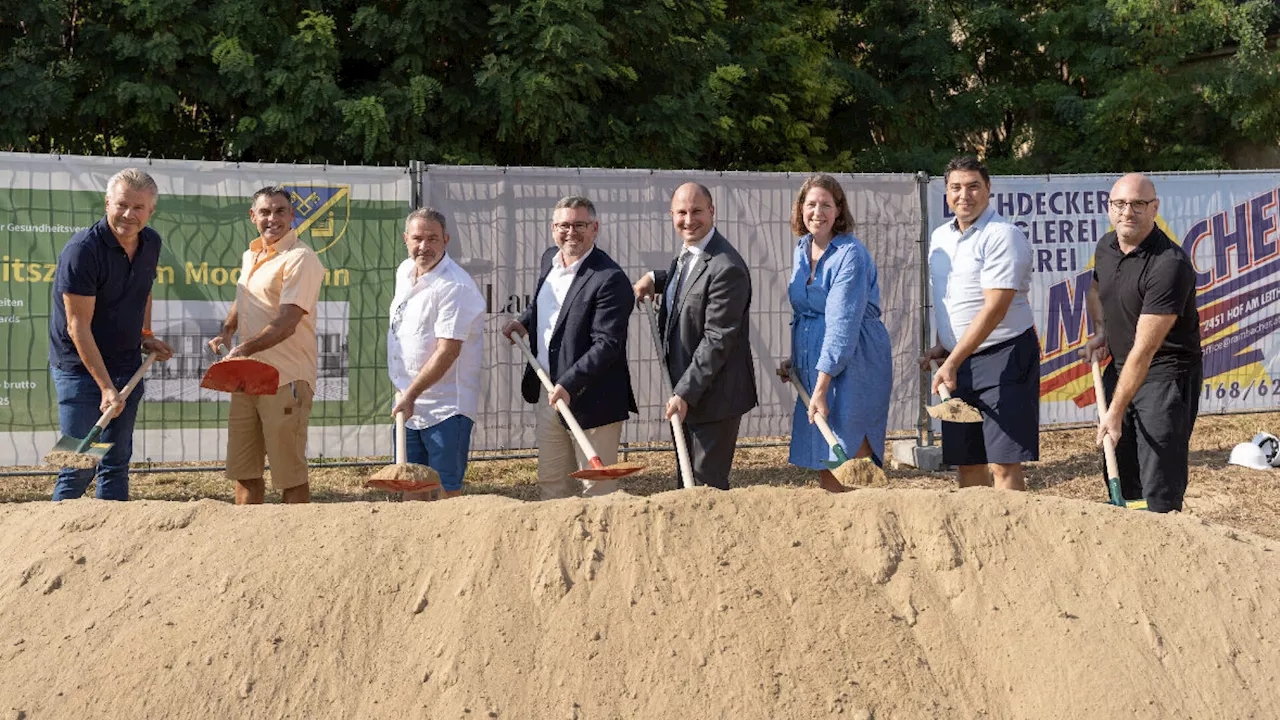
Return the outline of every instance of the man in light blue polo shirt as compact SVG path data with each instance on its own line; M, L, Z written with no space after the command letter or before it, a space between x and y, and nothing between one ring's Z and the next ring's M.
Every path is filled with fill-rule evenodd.
M1026 490L1023 462L1038 460L1039 346L1028 296L1032 269L1032 252L1025 234L991 207L989 171L976 157L964 156L953 159L945 169L946 199L956 218L932 232L929 260L937 342L920 361L926 370L932 360L942 363L932 379L933 392L944 382L954 396L979 409L983 423L943 423L943 462L957 466L960 487L992 486L1014 490Z

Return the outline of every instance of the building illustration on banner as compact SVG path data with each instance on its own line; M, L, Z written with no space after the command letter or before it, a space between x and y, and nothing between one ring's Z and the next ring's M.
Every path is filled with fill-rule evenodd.
M225 301L170 301L154 301L152 311L152 327L157 336L163 338L174 349L174 356L166 363L154 363L146 376L145 399L149 401L178 402L229 401L231 395L200 388L200 381L208 367L218 359L208 348L207 342L217 334L231 304ZM317 350L318 372L315 400L341 401L349 398L348 365L349 310L347 302L320 302L317 309Z

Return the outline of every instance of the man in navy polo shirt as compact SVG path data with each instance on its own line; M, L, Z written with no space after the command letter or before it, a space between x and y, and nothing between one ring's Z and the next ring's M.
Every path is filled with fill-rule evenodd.
M1156 225L1159 202L1153 182L1141 174L1128 174L1115 183L1110 193L1109 216L1114 228L1100 239L1096 248L1093 281L1087 297L1087 308L1094 322L1095 334L1080 353L1089 360L1104 360L1109 353L1113 360L1104 373L1104 388L1111 401L1096 433L1099 446L1108 434L1114 443L1122 491L1126 500L1145 499L1151 512L1181 511L1188 478L1189 440L1197 415L1203 371L1194 269L1187 254Z
M155 181L142 170L128 168L114 175L107 184L105 217L72 237L60 254L53 288L49 332L49 358L58 404L59 424L63 435L84 438L102 414L112 407L120 410L101 436L101 442L113 444L96 469L98 499L128 500L128 465L132 452L132 433L144 385L140 383L123 404L118 393L142 363L142 352L157 352L157 361L169 360L173 349L153 336L150 330L151 293L162 243L158 232L146 226L155 209L158 191ZM95 469L78 470L65 468L59 473L52 500L80 498L95 475Z

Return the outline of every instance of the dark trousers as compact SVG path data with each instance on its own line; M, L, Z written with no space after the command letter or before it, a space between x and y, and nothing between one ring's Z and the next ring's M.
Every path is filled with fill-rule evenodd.
M1121 438L1116 447L1117 468L1124 498L1128 500L1146 499L1149 511L1162 512L1181 510L1188 481L1189 441L1197 415L1202 381L1202 369L1198 366L1174 379L1147 379L1138 390L1126 411L1122 423ZM1108 396L1113 398L1118 379L1118 374L1113 363L1104 370L1103 383ZM1104 484L1106 479L1104 458Z
M121 413L112 419L97 442L112 444L95 469L62 468L57 477L52 497L54 501L79 498L83 496L89 484L97 477L96 498L106 500L129 500L129 465L132 453L134 427L140 404L145 391L145 381L140 381L128 398ZM58 401L59 426L63 435L81 439L86 437L100 417L101 390L87 371L64 370L54 367L51 372ZM111 379L117 389L123 388L134 373L111 373Z
M687 423L683 425L689 451L696 486L707 486L725 490L729 489L729 475L735 451L741 419L742 415L736 415L719 421L693 424ZM677 475L676 488L682 487Z

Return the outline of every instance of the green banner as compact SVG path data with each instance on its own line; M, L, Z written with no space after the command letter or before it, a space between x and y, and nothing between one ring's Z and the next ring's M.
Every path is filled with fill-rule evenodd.
M326 270L317 317L319 376L311 422L312 427L384 424L391 391L386 372L386 313L394 289L393 270L406 256L401 234L408 199L353 199L353 184L280 181L293 198L298 237L316 250ZM216 333L235 295L242 255L257 234L249 218L251 188L242 195L165 193L163 188L150 225L161 234L164 242L153 292L152 328L175 349L175 358L149 370L138 430L174 430L225 427L229 396L198 388L203 371L216 359L204 344ZM104 190L90 191L11 187L0 191L0 434L57 432L57 406L48 366L48 329L53 283L59 252L74 233L103 218L105 181ZM188 446L178 454L193 459L220 459L223 450L215 434L173 435ZM0 459L11 465L37 462L23 442L0 442ZM135 449L135 459L176 455L146 447Z

